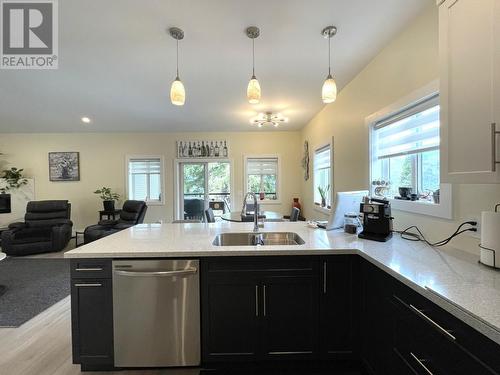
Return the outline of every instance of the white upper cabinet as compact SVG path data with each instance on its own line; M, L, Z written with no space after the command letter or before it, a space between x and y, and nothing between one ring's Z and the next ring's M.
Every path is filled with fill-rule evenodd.
M497 130L500 130L500 0L448 0L439 2L440 66L441 129L441 182L479 183L500 183L500 165L496 165L497 171L493 171L494 160L500 158L500 135L492 136L492 124L497 123ZM493 137L497 142L495 151Z

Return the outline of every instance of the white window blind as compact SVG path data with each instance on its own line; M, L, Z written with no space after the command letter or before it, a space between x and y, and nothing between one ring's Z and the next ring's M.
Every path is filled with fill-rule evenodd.
M319 169L330 168L331 164L331 152L330 147L329 145L315 151L314 162L314 169L319 170Z
M249 158L247 161L247 175L276 175L278 167L278 158Z
M162 165L160 158L131 158L128 165L129 175L129 199L151 201L161 201L161 181Z
M414 154L439 149L440 140L439 131L439 109L438 94L419 102L409 108L388 117L374 124L373 130L373 150L375 158L380 160L397 156Z

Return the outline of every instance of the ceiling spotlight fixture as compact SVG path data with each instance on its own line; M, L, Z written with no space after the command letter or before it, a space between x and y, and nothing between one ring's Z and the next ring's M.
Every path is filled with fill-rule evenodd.
M323 29L321 33L323 37L328 39L328 74L322 88L322 98L323 102L327 104L335 101L337 96L337 86L335 80L331 74L331 39L337 32L337 28L334 26L328 26Z
M91 123L91 119L88 117L82 117L81 120L83 123L87 124Z
M260 128L264 126L265 125L273 125L273 126L278 128L279 124L288 122L288 118L285 117L280 113L273 114L272 112L267 112L265 113L259 113L259 115L251 119L250 122L251 124L255 124Z
M176 63L176 77L171 86L170 96L172 104L175 105L180 106L184 105L186 96L185 88L182 82L179 77L179 40L182 40L184 37L184 33L182 29L175 27L169 28L169 34L175 39L177 44Z
M261 88L258 80L255 75L255 40L260 34L260 28L253 26L246 28L246 34L252 41L252 76L249 82L247 89L247 97L250 104L258 104L261 98Z

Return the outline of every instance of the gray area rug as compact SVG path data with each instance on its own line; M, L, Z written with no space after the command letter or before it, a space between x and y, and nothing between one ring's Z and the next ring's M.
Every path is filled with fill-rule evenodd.
M6 289L0 297L0 327L18 327L62 299L70 294L69 260L61 259L33 259L9 257L0 262L0 285L4 285Z

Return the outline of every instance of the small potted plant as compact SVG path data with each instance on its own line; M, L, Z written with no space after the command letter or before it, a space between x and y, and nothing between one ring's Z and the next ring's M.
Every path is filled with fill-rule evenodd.
M325 186L327 187L318 186L318 190L321 197L321 207L326 207L327 195L330 189L330 185Z
M93 194L99 194L103 202L104 210L107 211L111 212L115 210L115 201L119 200L120 199L120 195L119 194L112 191L111 188L105 187L103 187L93 192L95 193Z
M19 169L12 167L11 169L7 169L2 171L0 178L4 179L6 184L3 188L0 188L0 193L5 194L8 190L20 188L21 186L25 185L29 182L23 175L23 169Z

